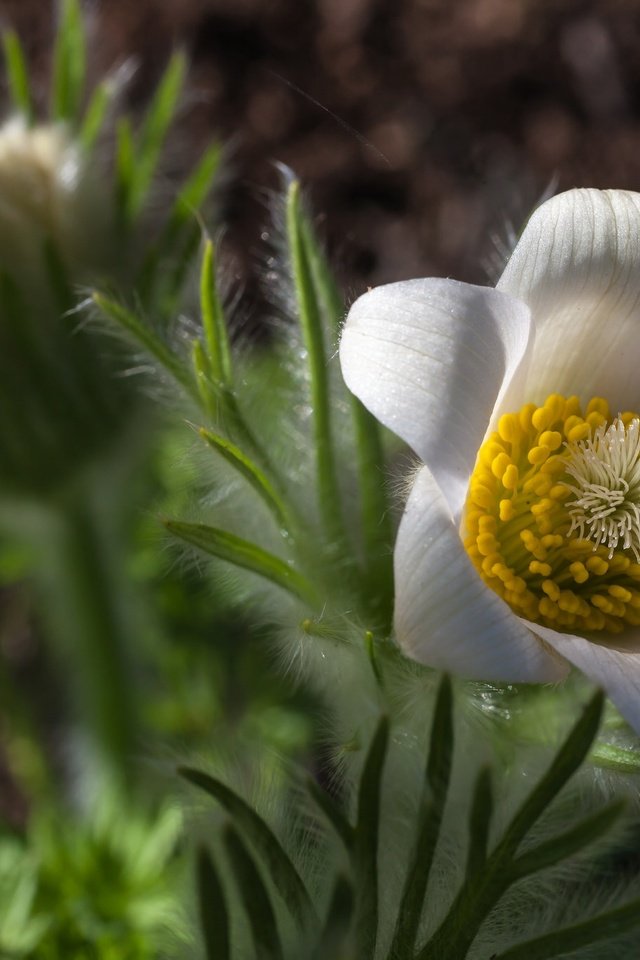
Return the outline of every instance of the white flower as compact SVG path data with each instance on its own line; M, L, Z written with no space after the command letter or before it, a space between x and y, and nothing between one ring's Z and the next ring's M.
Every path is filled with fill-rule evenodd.
M640 732L640 413L640 194L618 191L574 190L549 200L533 214L495 290L444 279L421 279L375 288L352 306L342 336L340 355L345 382L379 420L409 443L424 464L417 473L398 532L395 554L397 640L409 656L435 667L477 679L529 682L555 681L566 675L571 662L607 691L627 720Z

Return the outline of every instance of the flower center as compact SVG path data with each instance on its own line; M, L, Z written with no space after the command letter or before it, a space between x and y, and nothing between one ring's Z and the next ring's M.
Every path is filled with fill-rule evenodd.
M603 631L618 633L628 626L640 626L640 415L628 411L613 419L606 400L592 397L583 412L578 398L552 394L541 407L528 403L517 413L502 415L497 429L482 445L470 482L465 515L465 546L480 575L521 617L567 632Z

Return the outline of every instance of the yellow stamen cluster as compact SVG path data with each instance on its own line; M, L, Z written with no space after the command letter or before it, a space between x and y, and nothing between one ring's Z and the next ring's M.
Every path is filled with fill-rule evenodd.
M597 397L591 399L583 411L578 397L553 394L540 407L530 402L517 413L504 414L480 450L470 482L466 507L464 541L469 555L481 576L520 616L565 632L620 632L629 626L640 626L640 564L637 559L640 542L635 533L640 512L640 485L637 492L633 482L640 460L640 415L626 411L613 420L607 401Z

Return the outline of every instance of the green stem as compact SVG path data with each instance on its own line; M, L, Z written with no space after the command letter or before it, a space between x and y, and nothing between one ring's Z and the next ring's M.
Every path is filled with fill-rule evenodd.
M125 787L134 745L134 706L127 665L125 602L118 579L122 559L114 557L107 524L91 504L79 496L75 502L66 501L57 512L56 536L51 538L41 564L40 580L43 617L67 666L79 707L86 717L94 747L107 775L114 777Z

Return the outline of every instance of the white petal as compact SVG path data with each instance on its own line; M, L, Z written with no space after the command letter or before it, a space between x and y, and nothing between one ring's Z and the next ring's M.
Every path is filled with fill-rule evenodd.
M573 190L548 200L532 216L498 284L499 289L523 300L532 310L532 334L526 360L502 404L502 409L517 410L525 401L541 402L550 393L578 394L584 401L592 395L603 395L616 413L640 405L640 381L637 374L640 358L640 194L621 191Z
M428 468L422 468L418 473L399 528L395 551L396 600L395 625L398 642L409 656L420 662L473 679L536 682L557 680L566 674L566 665L542 644L499 596L492 591L478 576L465 550L446 503Z
M435 278L402 282L376 288L359 298L349 311L340 346L341 367L347 385L379 420L405 440L431 469L455 514L464 502L469 478L493 408L504 382L509 381L526 348L529 328L528 310L521 303L492 289L473 286L450 280Z
M603 688L621 713L636 732L640 733L640 653L615 650L575 635L563 634L536 624L531 627L551 646L597 684Z

